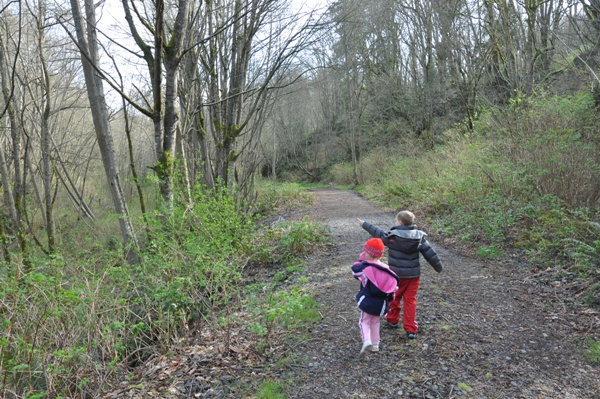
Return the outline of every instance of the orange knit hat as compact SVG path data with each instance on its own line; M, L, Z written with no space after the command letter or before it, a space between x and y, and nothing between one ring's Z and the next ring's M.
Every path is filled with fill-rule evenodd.
M383 256L385 247L381 239L379 238L371 238L364 244L363 248L366 253L374 257L375 258L380 258Z

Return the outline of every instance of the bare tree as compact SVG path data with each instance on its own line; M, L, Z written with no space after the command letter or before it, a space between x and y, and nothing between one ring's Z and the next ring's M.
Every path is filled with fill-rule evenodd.
M12 221L12 229L15 233L19 243L19 247L27 266L29 255L29 248L25 232L23 220L25 197L25 186L23 182L23 130L16 111L14 92L14 66L17 60L10 66L7 60L7 44L2 41L2 35L0 35L0 76L2 92L5 104L4 110L8 116L8 123L10 131L11 147L10 159L13 166L12 179L12 191L9 184L3 187L6 192L5 196ZM16 52L17 55L20 47L21 35L21 28L17 29ZM3 179L8 179L8 168L1 168L0 170L4 174ZM21 12L19 8L18 12L20 18ZM12 71L10 76L8 71Z
M149 18L141 13L135 6L135 2L128 0L122 0L123 7L128 25L133 38L139 49L146 64L150 78L153 98L151 108L146 108L136 104L136 108L151 118L154 124L156 153L158 162L154 169L158 175L161 195L168 213L173 211L173 178L176 152L177 128L178 121L177 96L178 75L183 51L183 44L187 33L188 19L190 4L188 0L178 0L174 19L170 19L163 0L154 1L153 16ZM133 17L137 16L138 21L151 35L153 46L148 44L139 30ZM164 67L165 84L164 91L162 81Z
M204 85L202 101L198 101L197 112L202 112L203 140L209 137L212 141L210 160L212 180L231 188L251 178L256 167L237 167L243 153L254 146L248 144L258 142L260 131L256 124L261 124L260 115L265 115L265 108L271 106L272 100L268 92L285 83L288 74L303 49L307 48L321 27L310 13L306 16L285 14L285 2L280 0L224 1L208 2L202 19L197 22L204 28L197 30L203 33L204 38L197 38L197 58L188 61L198 63L198 71ZM244 162L249 166L253 163Z
M99 146L114 205L119 218L119 223L127 252L128 260L132 263L137 263L137 240L132 223L129 216L129 211L121 185L117 160L115 154L112 136L108 120L108 111L102 81L95 68L98 64L98 47L95 12L95 7L92 0L85 0L86 19L82 17L80 5L78 0L70 0L73 17L73 21L77 37L77 44L80 52L88 96Z
M5 204L7 210L10 217L15 224L18 220L18 215L9 172L6 156L4 152L4 148L9 148L7 137L1 137L4 145L0 146L0 172L2 179L2 185ZM7 82L8 78L7 74L8 66L6 62L6 58L1 35L0 38L0 77L2 88L3 98L6 104L5 110L8 111L11 122L16 121L11 104L12 96ZM4 122L4 118L0 120Z
M46 59L45 48L45 34L46 8L45 1L40 1L35 5L26 4L30 13L36 24L37 44L41 79L42 99L42 109L39 110L40 118L42 169L44 212L48 250L51 254L56 251L56 245L55 236L56 232L53 207L53 167L51 164L51 136L49 124L52 100L52 89L50 75Z

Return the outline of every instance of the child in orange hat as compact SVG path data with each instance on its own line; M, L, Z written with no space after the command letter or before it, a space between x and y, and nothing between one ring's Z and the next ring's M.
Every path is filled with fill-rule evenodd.
M380 317L386 314L389 310L389 303L398 287L398 277L386 264L380 261L385 248L381 238L371 238L364 244L363 249L358 261L353 264L352 269L353 276L360 281L360 289L356 296L357 306L361 312L359 323L363 343L360 352L360 356L366 355L366 351L379 352L380 334Z

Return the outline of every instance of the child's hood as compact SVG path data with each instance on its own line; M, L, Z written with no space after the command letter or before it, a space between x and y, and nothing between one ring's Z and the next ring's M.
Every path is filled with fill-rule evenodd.
M396 291L398 282L398 279L395 273L386 265L380 262L366 261L367 267L363 268L363 272L367 277L377 288L386 293L392 293Z
M384 236L384 243L389 246L406 253L414 252L418 250L422 242L426 235L423 231L419 230L414 226L396 226Z

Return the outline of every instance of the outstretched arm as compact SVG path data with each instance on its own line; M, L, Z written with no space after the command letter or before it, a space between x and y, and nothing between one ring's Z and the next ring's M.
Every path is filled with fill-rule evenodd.
M372 237L379 238L384 238L386 234L386 232L380 228L374 225L367 221L363 221L360 226L369 233ZM384 245L386 241L384 239Z

